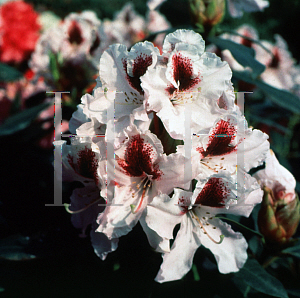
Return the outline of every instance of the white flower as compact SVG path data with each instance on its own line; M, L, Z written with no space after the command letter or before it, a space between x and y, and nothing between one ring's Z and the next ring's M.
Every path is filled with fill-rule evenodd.
M270 51L268 52L260 47L256 47L256 59L260 62L266 66L266 69L261 75L262 80L268 84L276 88L281 89L290 90L294 87L293 74L295 66L295 61L292 57L291 53L288 51L288 47L284 39L279 35L275 35L275 45L267 41L262 41L262 45Z
M164 57L160 59L158 64L154 69L149 69L141 79L143 88L147 99L147 107L148 111L155 111L162 121L166 129L172 138L179 139L183 139L185 134L185 111L187 106L190 106L191 114L191 128L193 133L201 129L209 127L213 124L215 118L211 116L211 110L220 110L218 104L221 96L225 100L230 100L225 105L228 107L234 107L234 102L232 97L223 96L224 92L233 92L232 85L230 81L232 73L227 63L221 61L219 57L211 53L204 53L204 42L201 36L193 31L185 30L179 30L167 36L163 45Z
M99 225L97 231L105 233L109 239L119 237L128 233L135 225L141 216L142 212L155 196L161 193L169 194L175 186L180 187L188 187L189 181L184 181L184 166L186 161L182 155L176 154L171 154L167 156L163 153L163 148L160 142L155 135L149 132L142 133L134 126L129 126L125 131L127 138L115 153L115 160L107 160L107 164L112 163L110 169L114 169L114 173L107 173L108 177L107 186L114 185L114 196L112 201L108 201L108 205L103 213L99 215L98 219Z
M224 114L222 117L216 119L215 123L210 129L201 131L192 137L192 164L197 167L199 172L202 177L208 176L221 170L228 170L231 174L235 172L237 166L242 168L247 172L252 168L259 166L265 160L269 147L268 136L259 130L255 130L247 127L247 123L244 117L237 113ZM178 146L177 151L184 155L184 146Z
M112 22L108 20L104 21L104 30L108 38L110 44L116 43L120 43L124 44L129 47L136 42L140 41L140 40L144 39L145 35L146 22L143 17L137 14L134 9L132 3L127 3L122 9L121 11L117 12Z
M92 228L90 234L92 244L97 255L103 260L105 259L108 253L114 251L117 247L118 239L110 240L103 234L99 233L95 233L96 225L96 220L99 213L103 212L105 204L105 200L100 195L100 189L103 185L103 182L98 173L105 171L100 169L104 164L101 160L103 159L99 153L98 146L95 146L88 137L83 138L73 138L71 145L63 144L63 181L78 181L82 183L84 187L74 189L70 198L71 204L67 207L67 211L72 214L71 220L74 227L82 230L79 236L86 237L86 230L91 224Z
M262 192L254 178L245 173L245 180L241 181L223 171L200 181L199 181L193 193L174 188L174 194L172 198L155 198L151 204L147 207L147 213L145 220L149 227L155 231L162 238L172 238L172 232L175 225L180 222L181 226L169 253L168 252L163 255L163 262L159 271L156 277L156 281L160 282L164 282L181 279L191 268L194 254L200 245L203 245L210 250L215 256L220 273L225 273L236 272L243 266L247 258L247 242L241 234L232 230L230 226L216 217L219 214L224 213L249 216L255 204L260 203L262 196ZM244 189L244 182L247 187Z
M148 42L134 44L129 53L125 45L117 44L110 46L109 49L104 52L100 60L100 67L99 76L102 84L102 88L107 88L108 92L116 92L114 100L115 108L115 116L117 119L123 116L129 116L135 109L135 118L140 120L147 121L148 119L145 108L144 91L141 86L140 78L147 70L152 68L155 66L159 52L158 48L154 47L152 43ZM97 100L97 94L95 94L96 98Z

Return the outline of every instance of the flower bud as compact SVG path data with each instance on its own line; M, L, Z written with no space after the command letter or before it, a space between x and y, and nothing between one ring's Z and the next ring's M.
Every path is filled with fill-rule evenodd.
M258 216L258 224L260 232L263 234L267 242L272 243L284 244L293 236L297 229L299 223L300 217L300 204L298 196L293 192L286 192L279 184L273 188L273 190L267 187L264 187L264 194L263 199L260 210Z
M205 28L210 27L210 28L216 25L222 21L225 11L225 0L190 0L190 10L192 17L192 22L197 25L199 26L203 26Z

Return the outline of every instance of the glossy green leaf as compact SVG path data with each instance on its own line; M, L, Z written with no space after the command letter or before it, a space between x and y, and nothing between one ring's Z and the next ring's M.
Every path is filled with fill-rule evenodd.
M252 70L253 77L257 77L258 76L265 70L265 66L259 62L254 58L255 53L253 49L240 44L234 42L230 40L224 39L217 37L212 37L208 40L222 50L228 49L236 60L240 64L245 67L250 67Z
M15 81L23 77L23 74L16 69L8 65L1 63L0 64L0 82L6 82Z
M233 77L239 80L255 85L268 95L271 100L276 104L294 113L296 113L300 114L300 103L299 98L295 95L287 91L278 89L267 84L260 80L251 78L251 76L248 71L240 72L234 71L233 73Z
M236 277L243 280L247 285L256 290L262 293L267 294L271 296L283 298L288 298L288 295L286 291L281 282L271 275L254 259L248 259L244 267L240 271L235 274Z
M38 115L40 112L49 106L49 103L43 103L43 104L27 109L8 118L0 127L0 136L7 136L22 130L28 127L31 123Z

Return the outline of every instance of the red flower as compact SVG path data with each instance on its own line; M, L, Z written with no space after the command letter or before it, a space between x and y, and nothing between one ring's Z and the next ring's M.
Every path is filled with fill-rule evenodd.
M12 1L6 3L0 7L0 61L8 63L10 62L15 63L19 63L29 58L29 56L34 49L39 36L39 32L40 26L38 22L38 14L34 10L32 6L22 1Z

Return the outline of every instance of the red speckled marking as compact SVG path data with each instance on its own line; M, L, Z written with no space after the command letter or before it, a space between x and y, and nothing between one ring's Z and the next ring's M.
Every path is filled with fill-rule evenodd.
M141 54L135 58L132 71L133 77L128 75L127 70L127 60L123 60L123 67L125 71L126 75L126 78L131 87L135 89L143 96L144 92L141 87L140 84L141 84L140 77L144 75L147 70L147 69L152 63L152 58L151 54L150 56L143 54Z
M82 176L88 178L94 179L97 184L98 182L97 170L98 164L98 160L97 160L95 152L94 152L89 148L85 147L85 149L78 152L78 155L77 162L75 165L73 158L74 157L69 154L67 157L70 164L75 171Z
M193 78L192 79L193 73L193 68L191 60L187 57L183 57L180 53L172 55L172 59L173 77L176 83L177 82L179 81L179 89L180 91L184 91L188 90L196 85L201 81L199 77ZM171 95L173 94L176 89L173 85L171 85L167 87L166 91Z
M236 146L229 146L234 139L235 137L236 130L234 126L229 122L231 121L220 120L217 124L213 131L213 134L209 136L209 142L206 150L205 151L202 147L198 147L196 150L200 153L201 153L203 157L202 158L209 156L218 156L228 154L232 152L232 151L236 151ZM218 135L222 135L223 136L218 136Z
M223 208L225 205L225 201L228 196L230 192L228 188L225 185L221 178L217 178L213 177L215 178L210 178L208 182L207 182L202 190L197 197L195 203L195 205L201 205L219 208Z
M72 45L74 43L79 45L80 44L83 42L82 33L81 29L78 24L75 20L73 20L68 30L69 40L69 41Z
M188 212L188 209L189 205L188 207L187 202L184 196L180 197L178 200L178 204L182 210L181 213L184 214Z
M152 175L152 179L155 180L159 179L162 175L162 173L159 169L158 165L153 164L152 160L151 155L153 155L153 148L150 144L146 143L143 138L139 135L135 135L129 140L125 153L125 158L123 161L122 159L118 160L118 163L122 168L127 175L134 177L139 177L147 175Z

